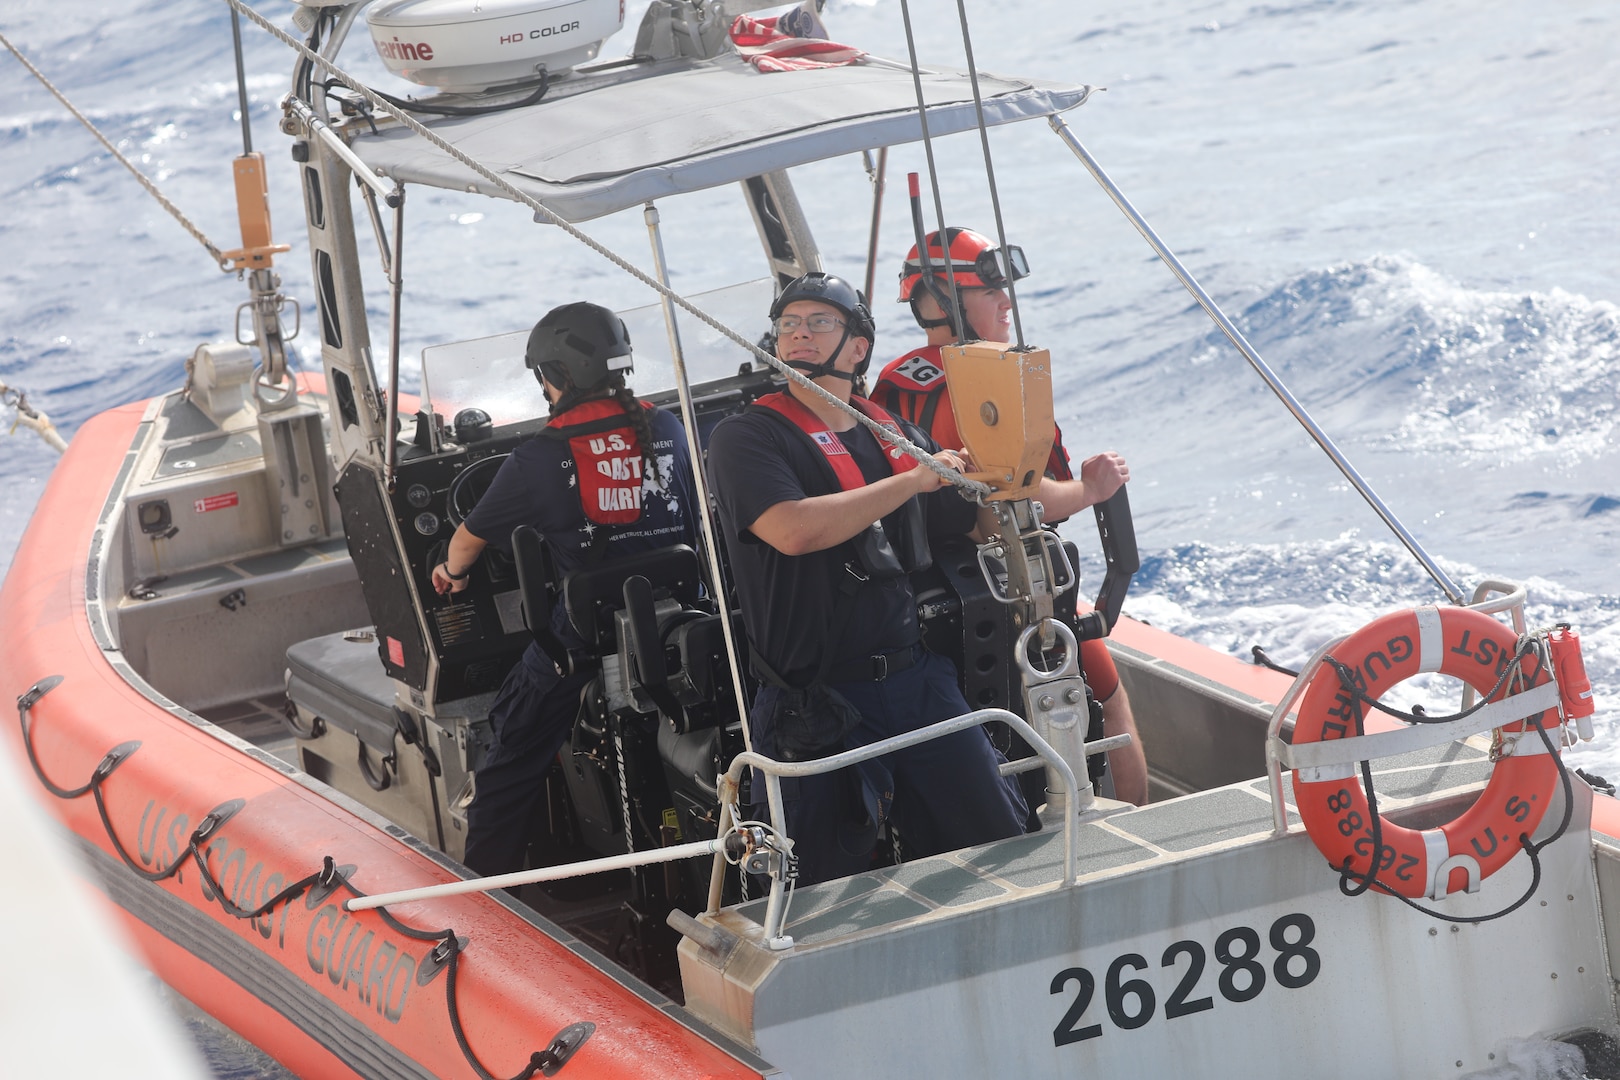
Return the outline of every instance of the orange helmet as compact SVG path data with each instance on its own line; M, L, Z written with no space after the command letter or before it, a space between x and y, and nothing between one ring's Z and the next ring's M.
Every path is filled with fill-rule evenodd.
M959 288L1004 288L1009 282L1019 280L1028 275L1028 266L1021 247L1008 245L1004 252L984 235L967 229L948 228L944 231L949 240L949 265L937 231L925 236L931 276L944 288L948 272ZM901 270L899 302L911 301L924 273L917 246L913 245Z

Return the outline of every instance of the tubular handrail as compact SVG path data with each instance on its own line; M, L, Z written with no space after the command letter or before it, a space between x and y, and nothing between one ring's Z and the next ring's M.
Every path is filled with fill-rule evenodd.
M1275 707L1268 723L1266 741L1267 780L1272 804L1274 835L1281 836L1288 831L1285 801L1282 790L1282 770L1294 758L1290 748L1281 738L1281 729L1294 705L1304 693L1328 653L1345 640L1348 635L1341 635L1328 641L1315 651ZM1491 616L1504 611L1511 611L1515 632L1525 634L1523 606L1527 593L1525 585L1489 578L1474 590L1474 602L1465 606ZM1486 723L1475 730L1518 719L1555 704L1550 701L1544 706L1531 707L1536 700L1515 694L1513 707L1523 710L1505 722L1495 715L1509 710L1504 708L1482 718ZM1464 686L1462 707L1465 711L1472 706L1475 694L1471 686ZM1381 743L1369 740L1360 745L1377 749ZM1407 749L1415 748L1419 743L1415 740Z
M1268 786L1272 809L1274 837L1285 835L1288 830L1286 803L1282 789L1282 760L1275 747L1281 740L1280 732L1283 724L1296 703L1310 683L1310 679L1330 650L1342 643L1348 635L1339 635L1326 642L1315 651L1294 679L1275 707L1267 726L1266 749L1266 763Z
M735 791L745 768L754 767L764 773L772 820L783 822L780 778L820 775L991 721L1005 722L1019 733L1041 759L1059 774L1067 792L1076 791L1076 779L1070 766L1024 719L1007 710L991 708L959 715L897 736L823 758L800 762L783 762L753 751L745 751L735 756L722 781L722 790ZM783 879L773 877L764 926L766 942L774 947L784 947L792 942L781 935L785 890ZM1076 878L1076 836L1077 814L1068 814L1064 826L1064 885L1072 884ZM717 855L707 911L711 916L719 911L723 864ZM722 830L727 827L729 815L723 809ZM729 808L730 802L722 798L723 807Z
M1527 597L1527 589L1524 585L1497 579L1486 579L1476 586L1469 606L1484 613L1493 615L1505 611L1509 612L1515 633L1522 636L1526 633L1527 626L1523 610L1523 606ZM1462 707L1466 709L1472 706L1476 695L1473 686L1464 685Z
M1526 626L1523 614L1523 606L1527 597L1526 585L1495 579L1485 579L1475 588L1472 600L1468 606L1487 614L1497 614L1504 611L1511 611L1515 633L1525 634ZM1493 593L1498 595L1494 598L1489 598Z

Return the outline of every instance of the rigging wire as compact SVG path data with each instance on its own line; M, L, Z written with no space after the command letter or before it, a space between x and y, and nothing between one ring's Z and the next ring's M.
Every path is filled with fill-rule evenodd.
M958 342L965 340L966 322L961 304L944 216L937 168L933 152L932 140L927 118L919 64L909 9L909 0L900 0L906 38L931 189L936 213L937 229L936 237L944 254L946 277L951 309L948 313L949 324ZM926 262L925 236L918 236L919 263Z
M107 138L40 70L36 68L4 34L0 34L0 41L23 65L32 74L82 123L121 164L125 166L170 215L176 219L208 252L223 273L234 273L236 268L232 260L228 259L221 250L126 157ZM247 122L244 108L244 124Z
M957 0L960 24L984 159L986 175L996 229L999 255L1005 262L1003 270L1015 331L1017 346L1020 350L1026 348L1014 280L992 160L977 70L973 53L964 0Z
M1374 491L1337 446L1216 303L1153 229L1056 112L1055 112L1047 117L1048 124L1152 249L1192 297L1384 523L1415 558L1452 603L1464 607L1467 602L1461 589L1426 551Z
M944 481L978 498L991 493L989 485L968 478L936 460L932 455L899 432L871 420L766 351L568 221L538 199L520 189L416 120L388 103L341 68L270 22L243 0L225 1L274 37L322 68L378 108L517 202L529 208L663 298L669 300L794 383L816 395L869 430L881 440L909 455Z

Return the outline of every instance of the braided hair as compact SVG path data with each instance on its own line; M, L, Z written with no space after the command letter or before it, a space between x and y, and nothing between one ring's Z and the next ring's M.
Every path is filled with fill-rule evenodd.
M559 390L557 398L550 406L549 415L553 418L586 401L602 398L612 398L624 412L641 449L645 473L657 481L662 481L653 447L653 434L648 409L631 389L625 385L624 373L614 372L602 383L588 391L581 391L575 387L566 370L559 366L546 374L546 379ZM553 382L553 376L562 382Z

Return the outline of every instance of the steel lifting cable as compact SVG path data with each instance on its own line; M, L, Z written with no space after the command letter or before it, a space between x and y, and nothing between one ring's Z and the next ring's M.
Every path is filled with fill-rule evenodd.
M178 222L207 250L223 273L233 273L236 269L234 263L224 255L222 251L126 157L107 138L76 106L1 33L0 42L61 102L142 185L159 203Z
M496 187L602 257L657 294L665 298L804 389L814 393L872 432L876 437L910 455L945 481L975 496L988 495L992 490L988 485L969 479L934 459L932 455L896 431L873 421L656 279L561 217L539 200L506 181L482 163L464 153L411 116L393 106L328 59L271 23L242 0L225 1L274 37L325 70L372 105Z
M32 708L65 680L57 674L41 680L16 699L26 757L41 785L56 798L70 800L91 794L112 849L131 872L147 882L159 883L177 875L189 859L199 874L204 898L217 901L222 911L234 919L253 921L308 892L317 903L341 887L357 898L367 895L350 882L356 866L337 866L332 856L323 856L321 868L292 883L256 906L247 909L228 897L224 885L208 867L208 839L247 804L241 799L228 800L207 813L190 835L185 849L166 867L149 871L132 857L117 834L103 795L103 785L116 769L142 747L139 740L126 741L110 749L95 766L88 781L75 788L66 788L48 777L33 746ZM459 956L468 942L452 929L424 930L407 926L384 908L376 912L391 929L414 940L438 942L419 967L418 983L428 982L442 969L446 971L446 1006L453 1033L465 1058L482 1080L501 1080L484 1066L467 1039L461 1019L456 987ZM594 1024L572 1024L554 1037L546 1050L533 1052L526 1066L508 1080L529 1080L537 1073L553 1074L594 1030Z
M957 0L962 37L973 96L976 116L996 230L1000 257L1006 262L1003 269L1015 332L1017 346L1021 351L1025 346L1011 258L1007 243L998 189L995 178L977 71L968 27L965 0ZM950 259L948 247L945 258Z
M936 237L941 247L945 264L945 276L952 310L947 313L947 324L953 331L958 341L964 340L966 333L965 316L960 302L953 257L944 219L941 194L931 135L926 114L925 101L908 0L901 0L901 9L907 45L930 184L936 215ZM928 255L925 246L927 238L920 235L917 239L919 264L926 262Z
M957 0L960 27L974 104L977 129L979 133L1000 256L1005 262L1004 273L1018 349L1025 348L1020 312L1008 248L983 107L979 79L968 26L964 0ZM901 9L909 56L938 228L937 236L944 256L950 300L957 314L952 317L954 322L959 319L965 324L956 328L959 340L965 336L966 328L959 296L953 257L944 219L938 174L925 109L925 102L908 0L901 0ZM919 251L919 260L926 258L926 252Z

